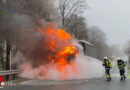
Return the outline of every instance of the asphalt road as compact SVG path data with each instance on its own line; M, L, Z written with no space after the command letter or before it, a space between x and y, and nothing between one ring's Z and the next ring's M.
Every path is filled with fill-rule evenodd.
M74 80L74 81L63 81L61 82L59 81L59 83L56 83L56 82L52 82L51 84L49 83L48 84L43 84L44 85L40 84L40 83L42 83L42 81L39 81L39 83L38 83L38 81L36 82L35 80L33 83L37 83L37 84L27 84L26 82L25 85L24 84L21 84L21 85L15 85L15 86L5 87L6 88L0 89L0 90L130 90L130 80L126 80L126 81L120 81L119 78L116 77L117 78L113 77L112 81L109 82L104 79L92 79L92 80L88 80L88 81L80 80L79 81L77 80L76 81ZM52 83L55 83L55 84L52 84ZM40 84L39 86L38 84ZM44 81L43 82L44 82Z

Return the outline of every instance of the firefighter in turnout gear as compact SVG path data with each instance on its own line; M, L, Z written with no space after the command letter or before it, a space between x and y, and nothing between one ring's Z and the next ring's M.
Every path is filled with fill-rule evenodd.
M121 79L119 80L125 80L126 79L125 72L125 67L127 63L128 62L124 61L120 58L118 58L117 61L118 66L120 74Z
M111 64L111 60L108 59L108 57L104 57L104 60L103 65L105 68L105 73L108 81L110 81L111 80L110 71L112 65Z

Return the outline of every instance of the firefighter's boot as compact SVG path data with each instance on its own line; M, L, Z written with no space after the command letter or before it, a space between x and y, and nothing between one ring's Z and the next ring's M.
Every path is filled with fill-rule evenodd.
M125 77L121 76L120 80L123 80L124 78Z
M109 75L107 78L107 81L111 81L111 77Z

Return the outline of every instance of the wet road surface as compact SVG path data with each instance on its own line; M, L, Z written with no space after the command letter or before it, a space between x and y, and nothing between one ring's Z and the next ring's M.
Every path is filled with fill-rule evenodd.
M66 81L64 84L63 80L61 83L59 80L59 83L55 82L52 82L55 84L51 85L53 83L44 85L40 84L43 82L41 81L40 80L38 85L38 80L36 83L35 81L31 84L27 84L27 83L19 85L12 86L3 88L4 89L0 89L1 90L130 90L130 80L122 81L120 81L118 77L115 77L111 79L113 80L109 82L102 78L103 79L94 79L86 81L82 80L72 81ZM70 83L67 83L68 82ZM37 84L34 84L35 83Z

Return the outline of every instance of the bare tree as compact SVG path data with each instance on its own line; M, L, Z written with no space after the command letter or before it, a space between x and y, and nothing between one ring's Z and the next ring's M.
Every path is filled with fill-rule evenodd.
M126 45L125 48L126 46L125 50L125 53L128 55L130 55L130 40L129 40Z
M105 42L106 40L106 36L104 32L97 26L94 26L90 27L88 32L89 34L89 39L92 43L97 45L97 44L101 42Z
M80 13L81 14L86 7L87 5L86 4L86 0L57 0L58 4L59 13L60 13L62 20L62 25L64 28L68 27L68 26L71 22L72 19L67 20L69 19L67 18L72 18L76 15L74 14L79 14Z
M127 55L129 59L128 58L129 62L130 65L130 39L125 46L125 49L124 50Z
M6 63L5 60L6 62L5 57L4 53L5 54L3 45L4 47L4 45L1 41L0 43L0 70L5 70L7 68L5 67ZM2 43L2 44L1 45L1 43Z
M61 17L62 27L73 36L78 39L81 39L88 40L88 36L87 25L85 21L86 19L81 15L83 11L87 8L87 5L86 0L57 0L58 9Z
M103 46L106 46L106 36L102 30L98 27L96 26L94 26L90 28L89 29L88 33L89 37L89 41L93 44L95 45L96 53L97 54L96 58L100 59L101 61L104 54L104 49L105 47Z
M97 26L92 26L92 27L88 29L89 40L93 45L94 43L96 54L96 56L94 56L100 60L103 60L103 57L106 56L110 57L110 58L114 56L119 56L123 55L121 50L119 46L115 45L108 45L106 41L107 40L106 37L105 33ZM92 54L91 56L93 56Z
M76 15L74 15L73 18L68 18L66 21L71 19L72 20L70 24L69 23L68 27L66 27L67 30L66 31L68 32L75 37L75 38L80 39L88 40L88 36L87 25L85 21L86 19L84 17Z

